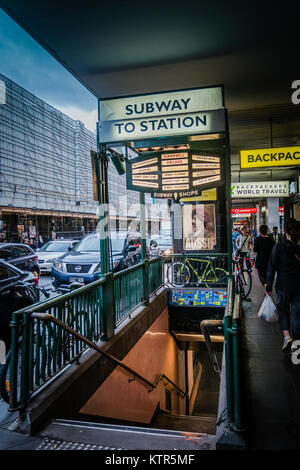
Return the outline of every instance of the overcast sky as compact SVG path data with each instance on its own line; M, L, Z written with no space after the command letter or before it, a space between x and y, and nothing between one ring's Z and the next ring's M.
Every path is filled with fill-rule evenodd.
M12 80L27 90L72 118L81 120L89 130L95 131L95 124L97 120L97 99L75 78L5 13L0 8L0 72L8 78Z

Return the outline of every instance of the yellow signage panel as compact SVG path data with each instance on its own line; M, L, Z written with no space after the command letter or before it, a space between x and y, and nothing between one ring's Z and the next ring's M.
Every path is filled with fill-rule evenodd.
M201 192L201 196L197 196L191 197L183 198L180 200L184 202L201 201L205 201L209 200L210 201L217 200L217 192L216 188L212 188L214 189L204 190Z
M269 148L260 149L240 150L240 164L241 168L257 168L262 167L289 166L300 165L300 146L295 146L291 147Z

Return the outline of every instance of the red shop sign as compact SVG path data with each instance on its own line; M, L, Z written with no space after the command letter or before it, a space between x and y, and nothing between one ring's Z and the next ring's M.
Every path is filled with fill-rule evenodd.
M242 214L247 213L255 214L257 213L257 209L255 208L235 208L233 209L232 210L232 214Z

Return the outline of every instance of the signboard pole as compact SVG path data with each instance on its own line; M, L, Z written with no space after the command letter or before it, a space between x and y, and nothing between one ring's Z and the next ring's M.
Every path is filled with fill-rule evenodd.
M97 131L97 148L98 152L96 156L96 171L99 202L99 223L100 243L100 252L101 274L106 276L105 289L102 290L103 296L104 315L103 322L103 335L102 339L107 340L114 335L114 314L115 302L111 300L114 298L114 285L112 275L110 272L109 251L109 228L108 197L107 174L108 159L106 155L106 148L100 143L99 134Z
M143 261L147 258L146 251L146 227L145 206L145 193L141 192L140 193L140 225L141 245L141 253L142 261Z
M227 220L227 235L228 257L228 271L230 276L232 276L232 249L233 251L232 242L232 219L231 214L232 208L231 185L231 174L230 151L230 141L228 129L229 129L228 120L228 114L226 109L225 120L226 118L226 140L227 142L225 154L225 167L226 181L225 190L226 198Z
M146 247L146 228L145 205L145 193L141 192L140 193L140 225L141 247L141 259L143 262L143 300L147 302L149 301L149 262L147 258Z

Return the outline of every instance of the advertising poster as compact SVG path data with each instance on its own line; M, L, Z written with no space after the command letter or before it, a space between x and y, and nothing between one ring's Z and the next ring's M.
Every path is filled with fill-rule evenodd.
M189 204L183 206L183 249L187 251L208 250L213 250L216 243L216 223L215 208L214 204Z
M30 238L35 238L36 236L36 227L34 226L30 226L29 229L29 234Z

